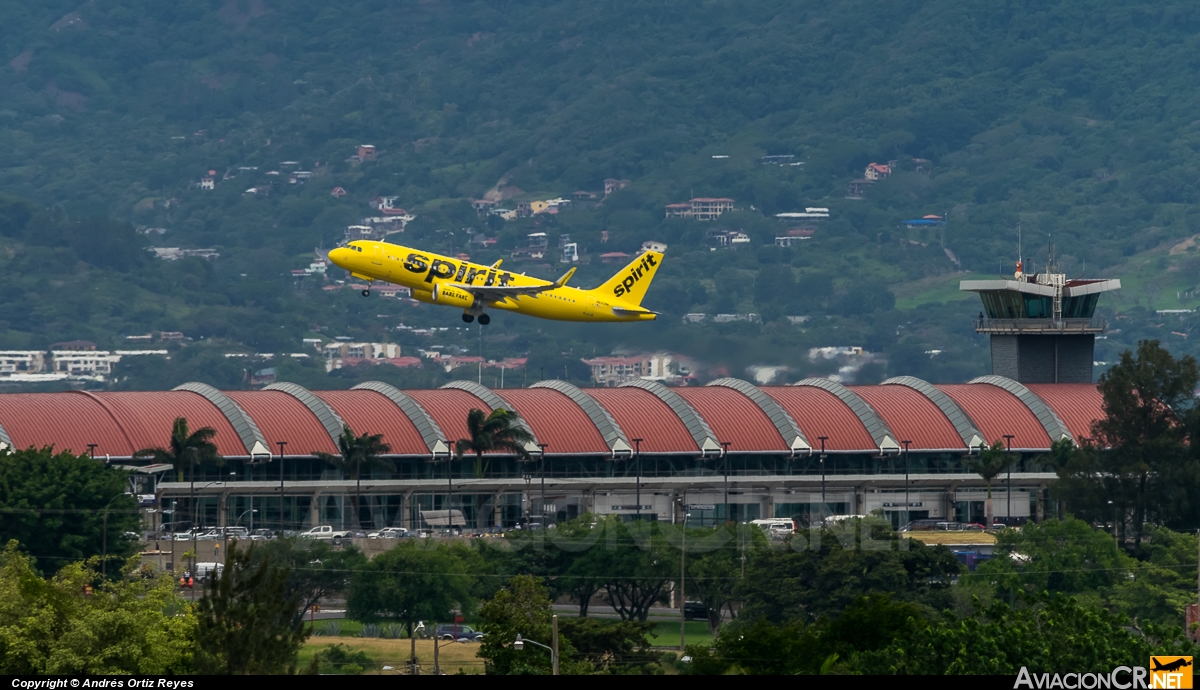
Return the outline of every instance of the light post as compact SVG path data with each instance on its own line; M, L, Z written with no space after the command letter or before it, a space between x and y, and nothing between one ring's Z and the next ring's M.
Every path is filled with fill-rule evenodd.
M724 511L726 514L726 522L730 522L731 513L729 501L728 479L729 475L729 469L728 450L732 442L721 442L724 476L724 483L723 487L724 499Z
M89 451L89 455L91 459L95 459L95 450L99 445L95 443L88 443L87 446Z
M112 497L103 510L102 539L102 577L106 578L107 548L107 521L109 509L112 502L126 494L122 493Z
M684 513L681 543L680 578L680 648L681 654L685 649L686 598L685 591L686 563L686 532L688 520L690 517L690 513Z
M558 627L558 618L556 614L552 616L552 636L551 645L546 645L523 637L518 633L513 645L515 651L523 651L525 643L532 644L546 649L551 652L552 670L552 675L559 675Z
M1006 501L1006 526L1011 519L1011 498L1012 494L1011 473L1012 466L1011 457L1011 443L1014 435L1010 434L1006 434L1002 436L1006 441L1007 452L1010 454L1007 459L1007 478Z
M640 443L644 440L641 438L635 438L631 439L635 445L636 471L636 493L635 497L636 503L636 520L640 522L641 518L640 487L641 461L640 463Z
M285 479L284 466L285 448L288 443L287 441L278 441L277 444L279 446L280 478L280 535L281 539L286 525L284 515L285 515L284 506Z
M905 524L911 523L909 493L909 452L910 440L904 440L900 442L904 445L905 463Z
M227 550L228 548L227 529L222 528L222 562L223 564L227 562ZM253 519L253 514L257 512L255 509L248 509L239 515L235 520L234 527L238 527L240 523L240 519L247 514L251 514L251 519Z
M540 480L541 484L540 512L542 517L542 527L544 530L547 526L546 522L545 495L545 460L546 450L550 444L540 443L538 445L541 451L540 456L540 472L541 476Z
M454 455L447 449L447 481L448 491L446 504L447 520L447 535L453 535L452 494L452 479L453 459Z
M532 511L530 491L530 486L532 479L532 474L526 469L523 473L522 477L526 487L525 494L525 530L531 530L531 515Z
M822 500L821 515L823 520L827 509L826 494L826 481L825 470L826 448L826 442L829 437L820 435L819 439L821 443L820 468L821 468L821 492Z

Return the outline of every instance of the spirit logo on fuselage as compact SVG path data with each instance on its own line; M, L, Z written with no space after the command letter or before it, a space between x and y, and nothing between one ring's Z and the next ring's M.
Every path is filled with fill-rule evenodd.
M468 284L474 284L475 279L480 276L486 276L483 286L487 287L508 285L512 278L512 274L507 272L499 273L492 268L477 266L473 266L466 262L460 264L442 259L435 259L431 261L429 257L416 253L410 253L404 263L404 268L408 271L415 274L426 273L424 283L433 283L435 278L442 280L452 279L456 282Z
M644 271L649 272L651 268L657 265L653 255L648 254L643 256L642 260L638 266L630 268L630 273L623 279L621 283L615 286L613 291L615 296L619 297L630 291L634 284L642 278Z

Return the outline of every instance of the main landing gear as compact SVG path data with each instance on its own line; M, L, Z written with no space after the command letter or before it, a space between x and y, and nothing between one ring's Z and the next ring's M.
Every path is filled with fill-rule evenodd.
M489 324L491 320L489 314L483 313L478 315L478 320L480 324L485 326ZM470 323L475 322L476 316L472 314L464 312L462 315L462 320L466 323Z

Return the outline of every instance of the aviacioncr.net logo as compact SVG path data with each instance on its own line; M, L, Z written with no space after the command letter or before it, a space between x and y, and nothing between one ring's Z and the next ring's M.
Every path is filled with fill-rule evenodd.
M1108 673L1030 673L1026 667L1022 667L1013 688L1080 690L1113 689L1119 690L1136 689L1169 689L1190 690L1193 686L1193 665L1191 656L1151 656L1149 667L1138 667L1120 666Z

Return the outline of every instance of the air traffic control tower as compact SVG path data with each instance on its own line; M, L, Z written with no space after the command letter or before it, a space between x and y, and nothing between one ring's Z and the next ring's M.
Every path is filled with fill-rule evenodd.
M1121 288L1118 279L1067 279L1064 274L1052 273L1024 274L1019 261L1013 279L960 281L960 290L980 293L983 303L983 311L975 322L975 332L990 334L992 373L1023 383L1093 383L1094 337L1105 330L1104 319L1095 317L1094 313L1100 294Z

